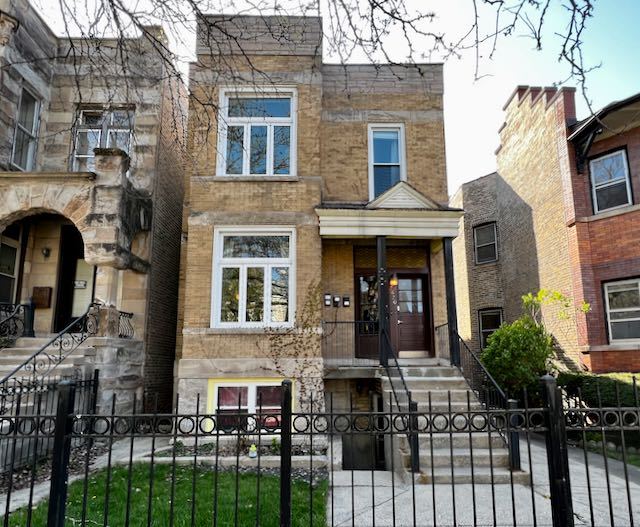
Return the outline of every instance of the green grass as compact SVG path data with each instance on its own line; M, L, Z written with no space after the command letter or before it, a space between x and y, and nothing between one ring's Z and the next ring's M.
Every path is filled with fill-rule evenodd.
M176 466L173 525L177 527L213 525L215 472L205 467L197 468L195 472L196 483L195 508L192 502L192 480L194 472L192 467ZM148 514L150 471L149 464L134 464L131 470L131 485L129 523L132 527L148 525ZM158 527L170 526L172 468L168 465L155 465L154 469L151 526ZM114 527L125 525L129 468L112 468L109 502L108 525ZM256 525L257 477L255 473L239 474L239 491L237 503L238 525L243 527ZM279 525L279 477L263 474L260 478L260 525L266 527ZM217 509L218 527L235 525L235 472L221 472L217 474L218 490ZM103 470L90 476L89 480L86 516L88 525L103 525L106 493L107 471ZM309 526L309 483L293 479L292 488L292 525ZM66 526L81 525L83 488L84 481L77 481L69 486L66 514ZM327 482L323 481L313 488L313 526L326 526L326 504ZM48 502L41 502L33 511L32 526L46 526ZM10 526L26 526L27 509L21 509L10 515ZM191 522L193 508L196 519Z
M626 452L626 461L627 465L632 465L640 467L640 454L634 453ZM622 461L624 460L622 453L616 450L609 449L605 449L606 456L611 459ZM602 447L587 445L587 451L602 455Z

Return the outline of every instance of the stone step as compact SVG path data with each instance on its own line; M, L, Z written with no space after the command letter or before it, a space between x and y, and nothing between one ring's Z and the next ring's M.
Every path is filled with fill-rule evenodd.
M474 467L508 467L509 463L509 457L508 452L505 448L491 449L473 449L473 455L470 449L459 448L453 449L453 458L450 449L446 448L433 448L433 456L430 450L420 450L420 465L423 470L427 467L452 467L469 467L473 464ZM410 452L406 451L403 454L404 467L410 467L411 461Z
M401 366L402 374L406 377L462 377L460 371L456 368L449 366ZM399 377L399 372L394 368L390 368L389 373L390 377Z
M450 467L438 467L433 469L433 475L430 469L422 471L414 476L416 484L428 484L432 483L441 484L453 483L462 484L468 484L472 483L479 484L509 484L513 478L513 484L519 484L526 485L530 484L530 477L528 473L524 471L517 471L511 472L508 468L500 467L492 469L489 467L477 467L473 466L473 475L470 467L455 467L453 477L452 476Z
M445 359L438 358L432 357L404 357L402 358L398 358L397 361L398 366L403 367L412 367L414 366L423 367L427 366L432 367L451 367L450 361ZM391 359L390 364L391 367L395 367L395 362Z
M430 414L442 414L447 417L451 414L464 414L470 411L477 411L483 409L483 405L476 400L471 402L469 406L466 401L453 401L450 403L447 401L433 401L430 403L423 401L416 401L418 406L417 408L419 413ZM407 406L406 397L399 395L401 408L400 412L407 412ZM389 395L386 394L383 405L385 411L389 412ZM392 395L393 407L393 411L398 413L398 409Z
M55 335L51 334L52 335L43 335L36 337L19 337L15 342L15 347L19 347L34 348L38 349L47 344Z
M468 399L470 403L478 402L475 393L468 390L430 390L414 389L411 390L412 400L419 402L424 402L428 403L430 399L432 403L448 402L450 397L452 403L456 402L466 403ZM392 393L391 389L383 390L383 395L388 401L389 394Z
M455 449L469 449L471 444L474 448L488 449L490 444L493 449L499 449L506 448L505 441L497 434L491 434L491 438L488 433L481 433L473 432L470 440L469 433L457 433L450 436L447 434L419 434L419 447L421 452L425 451L430 453L430 448L433 443L434 449L449 449L451 445ZM408 440L406 435L399 435L398 446L403 449L408 447Z
M469 385L463 377L421 377L411 376L409 377L404 377L404 381L409 390L451 390L455 389L464 390L469 390ZM404 387L402 382L398 377L391 380L386 377L381 378L383 389L390 388L392 381L395 388Z

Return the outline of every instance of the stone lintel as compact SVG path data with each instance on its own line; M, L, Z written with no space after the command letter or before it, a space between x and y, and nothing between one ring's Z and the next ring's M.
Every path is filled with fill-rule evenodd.
M44 171L36 172L10 171L0 171L0 184L4 178L5 179L34 180L32 179L43 180L54 180L60 183L59 179L63 182L77 180L85 180L94 181L97 175L93 172L48 172ZM13 180L11 183L14 184Z

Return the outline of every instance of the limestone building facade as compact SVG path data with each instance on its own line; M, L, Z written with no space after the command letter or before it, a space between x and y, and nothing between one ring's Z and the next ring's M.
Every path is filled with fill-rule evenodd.
M91 341L94 352L90 360L101 370L102 403L107 404L113 391L122 391L121 402L137 394L158 394L160 406L170 404L172 393L182 208L186 105L185 89L170 74L148 36L117 40L76 41L56 36L26 0L0 1L0 239L1 243L0 302L10 305L35 301L35 339L20 344L35 349L83 314L93 300L101 304L101 333ZM125 335L116 322L107 328L106 320L132 315ZM160 28L150 27L147 34L160 41L165 38ZM126 63L120 55L125 47L129 53Z

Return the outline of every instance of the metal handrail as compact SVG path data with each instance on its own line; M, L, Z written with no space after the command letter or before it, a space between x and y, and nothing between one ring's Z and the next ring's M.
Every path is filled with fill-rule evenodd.
M0 305L3 309L1 310L7 312L12 308L11 313L0 321L0 337L14 337L20 336L17 331L13 335L10 328L13 324L17 328L21 325L21 329L24 333L24 320L21 320L18 315L25 312L24 311L28 304L20 304L2 303ZM4 310L5 307L9 309Z
M95 312L99 304L91 303L85 312L53 337L21 364L0 380L0 384L4 383L23 369L31 372L32 378L47 376L73 351L84 341L97 333L98 325L98 316ZM58 353L48 353L46 349L52 346ZM80 333L72 331L79 326L83 329Z

